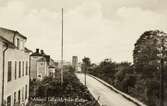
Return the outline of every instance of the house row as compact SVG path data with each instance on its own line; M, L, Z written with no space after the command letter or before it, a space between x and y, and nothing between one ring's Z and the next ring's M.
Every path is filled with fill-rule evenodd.
M36 52L32 53L33 52L25 47L26 40L27 42L27 37L26 37L17 31L11 30L4 28L0 28L0 105L2 106L6 105L7 106L14 106L14 104L18 104L25 105L28 103L29 95L29 83L30 79L42 79L46 76L50 76L48 75L54 76L55 65L53 59L50 58L50 56L45 54L43 50L39 51L39 49L36 50Z

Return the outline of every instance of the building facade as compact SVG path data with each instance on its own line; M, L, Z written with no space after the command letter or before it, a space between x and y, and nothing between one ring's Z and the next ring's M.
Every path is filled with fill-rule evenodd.
M57 65L53 59L50 59L50 62L48 67L49 71L48 69L49 73L49 77L50 76L54 78L55 77L55 73L58 67L58 63Z
M0 78L1 83L0 84L0 91L1 89L0 96L0 100L1 104L5 104L8 106L13 106L16 104L20 104L24 105L27 104L29 96L29 56L30 50L26 49L24 45L26 42L27 38L21 34L19 32L3 28L0 28L0 71L1 69L0 73L1 77Z
M72 65L76 72L78 69L78 57L77 56L73 56L72 59Z
M50 58L50 56L45 54L43 50L39 51L39 49L36 49L36 52L35 52L30 55L31 66L30 71L30 78L31 80L36 79L41 80L45 77L51 75L53 75L55 71L54 61Z

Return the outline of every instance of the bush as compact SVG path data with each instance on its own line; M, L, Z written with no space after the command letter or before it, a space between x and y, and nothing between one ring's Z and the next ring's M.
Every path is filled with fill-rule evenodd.
M59 77L54 78L50 77L47 77L42 80L43 81L38 82L38 84L34 83L31 82L32 89L33 88L37 88L35 92L37 93L32 93L35 91L31 89L30 93L35 95L31 97L34 98L32 97L41 98L46 98L47 105L47 106L51 106L55 105L55 103L47 104L51 102L47 102L49 99L50 98L58 98L69 99L67 98L73 99L73 100L77 98L80 99L86 100L86 102L74 102L76 101L68 102L60 102L56 103L56 106L93 106L95 105L91 105L96 103L96 101L85 86L82 84L80 82L77 78L73 71L68 71L64 72L64 81L62 86L59 79ZM37 104L32 101L31 103L31 106L33 106L32 104ZM43 105L44 106L46 105L42 103ZM41 104L40 106L42 106ZM35 85L32 85L33 84Z

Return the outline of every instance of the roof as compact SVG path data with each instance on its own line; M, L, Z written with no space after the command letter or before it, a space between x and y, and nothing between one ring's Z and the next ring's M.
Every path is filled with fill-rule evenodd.
M44 56L40 53L35 52L30 55L31 56Z
M39 56L43 57L48 64L49 64L50 60L50 55L43 54L35 52L30 55L31 56ZM37 61L45 61L41 59L40 59Z
M20 37L21 37L25 39L26 39L28 38L17 31L15 32L18 33Z
M57 66L53 59L51 57L50 59L50 63L49 68L56 68Z
M18 33L19 36L25 39L27 39L27 37L23 35L17 31L16 31L9 29L1 27L0 28L0 29L6 31L16 33Z
M40 58L40 59L36 61L41 62L47 61L46 60L46 58Z
M44 55L44 57L45 57L47 62L49 63L50 61L50 55Z
M46 58L47 62L51 61L50 60L50 55L43 54L35 52L30 55L31 56L42 56Z
M9 47L15 48L15 45L6 39L4 37L0 36L0 41L1 39L4 43L8 44Z
M25 52L31 53L33 51L25 47Z

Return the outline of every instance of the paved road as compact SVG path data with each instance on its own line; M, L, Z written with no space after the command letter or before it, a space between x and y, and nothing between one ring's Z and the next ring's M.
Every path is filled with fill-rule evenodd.
M89 76L87 76L87 86L89 90L96 99L100 96L99 103L104 105L105 106L135 106L137 105L133 103L123 97L117 93L113 91L107 87L105 86L101 83L95 79ZM84 74L76 73L78 74L76 74L79 80L84 84Z

